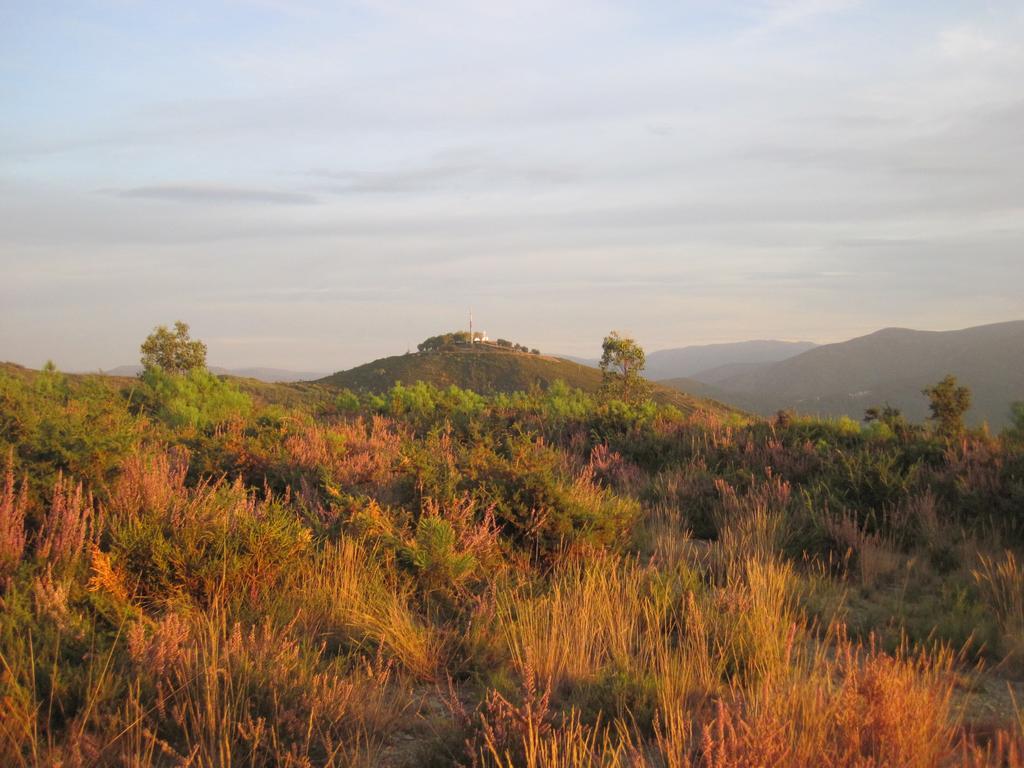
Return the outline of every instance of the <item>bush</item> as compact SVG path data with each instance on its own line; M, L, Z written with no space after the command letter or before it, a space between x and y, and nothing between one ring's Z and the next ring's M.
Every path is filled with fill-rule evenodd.
M476 561L472 554L458 551L456 532L449 521L436 517L424 515L420 517L412 541L402 549L403 558L416 573L419 583L426 592L440 591L449 592L456 590L472 573L476 566Z
M50 367L34 381L28 381L0 372L0 451L16 446L16 454L30 471L36 490L52 487L58 472L63 471L96 488L111 478L120 462L135 448L145 426L131 411L128 403L111 384L100 377L66 377Z
M354 392L344 387L334 398L334 406L339 412L346 413L356 413L360 408L361 403L359 397Z
M496 518L518 544L543 554L550 554L574 543L587 542L597 545L609 545L625 534L640 512L639 503L620 497L610 490L602 488L589 468L572 477L566 477L559 469L561 457L557 451L527 437L520 437L509 440L507 458L479 448L471 457L466 476L470 483L468 490L479 498L484 505L492 507Z
M282 576L311 545L311 534L292 512L273 500L258 501L240 485L221 482L186 491L181 485L174 495L163 497L137 494L129 507L130 494L120 490L120 498L125 500L110 523L109 543L102 555L116 580L127 586L132 597L147 605L162 606L184 598L207 606L217 599L253 599L279 582ZM144 482L153 482L152 474Z
M202 430L238 418L247 416L253 410L250 398L231 383L218 377L204 369L193 370L183 375L170 374L158 369L153 368L145 371L141 378L146 388L145 397L151 411L160 419L173 427L190 427Z

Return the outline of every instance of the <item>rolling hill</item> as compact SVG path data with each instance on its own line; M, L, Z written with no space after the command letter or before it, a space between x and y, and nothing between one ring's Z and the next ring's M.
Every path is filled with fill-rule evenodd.
M384 358L320 379L317 383L357 391L379 392L387 390L397 382L408 384L423 381L441 387L454 385L486 394L529 390L533 387L546 388L556 380L561 380L571 386L587 392L596 392L603 380L600 370L557 357L520 353L489 348L483 349L463 350L451 349L443 351L412 353ZM698 410L727 411L728 407L716 403L706 402L675 389L655 384L653 396L658 403L674 405L684 411Z
M866 407L888 403L901 409L909 418L919 421L928 416L927 401L920 390L951 373L973 391L973 405L967 416L970 423L977 425L984 421L997 428L1008 424L1010 403L1024 399L1024 320L941 332L889 328L844 342L820 346L781 362L734 372L713 380L675 379L662 383L698 396L714 397L766 415L782 408L792 408L804 413L861 418Z

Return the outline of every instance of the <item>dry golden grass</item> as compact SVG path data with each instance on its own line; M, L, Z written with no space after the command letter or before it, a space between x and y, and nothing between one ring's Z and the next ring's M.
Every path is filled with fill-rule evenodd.
M642 765L642 757L634 748L628 734L601 725L589 726L581 723L576 713L571 713L565 723L556 728L544 730L531 720L525 724L514 749L498 744L489 735L479 757L481 765L496 768L617 768L632 765ZM621 719L616 725L623 727Z
M981 554L977 568L971 572L978 586L982 591L986 600L996 613L1004 630L1016 634L1024 633L1024 570L1017 561L1016 557L1012 551L1006 549L1000 559Z
M276 627L268 621L246 630L237 623L229 623L216 610L210 615L187 618L169 616L150 630L136 630L128 636L131 656L145 685L155 686L156 704L143 711L137 686L127 704L131 727L118 742L122 760L131 765L149 765L156 755L179 764L211 768L230 765L333 766L372 765L390 729L405 710L404 698L396 693L388 667L366 663L347 670L326 668L318 654L303 649L292 626Z
M434 681L447 656L446 641L411 609L409 589L395 580L386 568L386 563L373 548L369 550L354 539L344 537L325 547L317 563L302 572L293 585L293 596L302 607L301 622L314 637L349 643L370 653L382 652L423 681Z
M648 663L654 648L646 642L656 632L666 616L666 608L650 589L650 573L634 561L605 555L585 562L573 561L563 566L555 576L547 593L535 597L526 589L501 593L498 598L498 617L514 667L522 675L534 670L542 683L557 690L571 682L593 677L612 665L625 670Z
M1002 641L1006 657L1018 666L1024 657L1024 571L1011 550L1005 550L1000 558L979 553L977 567L972 570L972 575L983 597L984 602L989 606L997 618L1003 634Z
M869 532L849 514L827 516L825 520L826 528L833 540L846 549L846 555L853 559L860 586L866 589L872 589L878 585L880 581L890 578L898 571L902 561L896 551L895 544L878 533Z

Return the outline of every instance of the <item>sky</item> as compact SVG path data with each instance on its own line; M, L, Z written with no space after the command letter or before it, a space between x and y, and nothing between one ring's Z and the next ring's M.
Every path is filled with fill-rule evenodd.
M1024 3L993 0L702 0L593 2L548 0L292 1L0 0L0 358L36 367L51 359L63 370L93 370L136 362L141 341L155 325L185 320L208 345L211 364L331 371L405 351L430 334L465 327L470 307L478 329L551 352L595 356L610 329L631 333L647 349L759 338L841 340L889 326L942 330L1024 317Z

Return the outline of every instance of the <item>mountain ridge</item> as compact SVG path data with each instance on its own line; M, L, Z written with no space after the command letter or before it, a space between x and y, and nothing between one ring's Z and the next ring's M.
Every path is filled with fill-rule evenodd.
M813 341L785 341L769 339L755 339L746 341L691 345L655 350L646 355L645 377L654 381L671 378L690 377L728 365L762 364L776 362L794 356L817 346ZM592 367L598 367L599 359L568 355L559 355L564 359Z
M1011 402L1024 399L1024 319L947 331L922 331L891 326L847 341L819 346L791 358L694 386L693 381L668 380L662 383L700 396L717 398L766 415L785 407L825 416L862 417L865 408L886 403L896 406L915 421L928 417L927 400L920 391L950 373L972 390L974 401L967 420L975 425L986 421L995 427L1008 424Z

